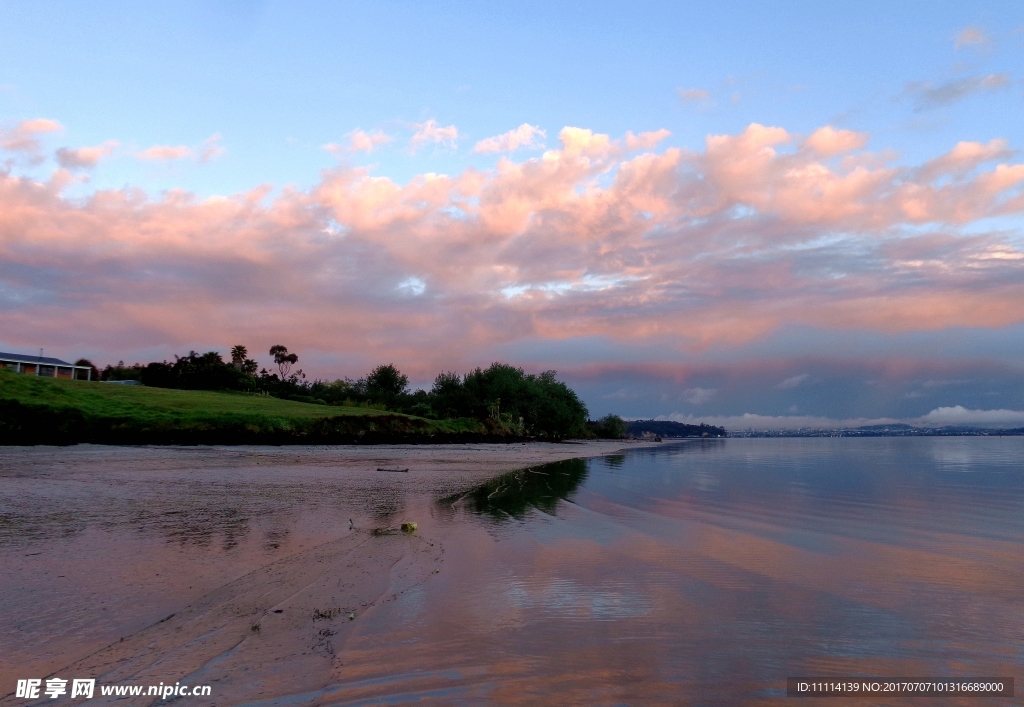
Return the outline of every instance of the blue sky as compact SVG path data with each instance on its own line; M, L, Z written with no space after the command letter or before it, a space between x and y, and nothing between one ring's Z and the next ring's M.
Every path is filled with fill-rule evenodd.
M1016 172L1023 133L1024 6L1019 3L460 3L2 3L0 9L0 163L11 181L0 271L0 297L22 314L0 318L0 346L111 360L167 356L192 348L226 348L244 337L254 349L289 338L314 376L360 375L381 356L396 360L425 384L436 367L460 369L504 356L531 368L558 368L584 392L592 411L728 419L743 415L918 419L940 408L1024 410L1019 353L1024 315L1012 301L1024 279L1018 263L1024 240ZM481 142L522 127L528 142L482 152ZM861 395L882 370L890 371L891 397ZM722 381L756 379L749 369L778 373L758 391ZM801 190L830 204L814 214L794 204ZM927 386L938 367L962 372L943 379L987 383ZM222 196L239 212L211 217L209 198ZM771 150L775 165L750 177L758 150ZM194 296L192 322L171 298ZM353 134L375 140L371 150L353 150ZM62 234L59 259L43 234ZM813 378L835 394L804 392ZM26 196L30 184L46 185L49 196ZM778 389L778 382L806 374L800 385ZM615 187L646 169L636 188ZM709 310L730 329L700 319ZM717 197L686 191L712 185ZM724 137L719 159L709 136ZM816 315L815 295L830 313ZM33 314L58 320L42 327Z
M672 144L698 149L708 133L734 133L753 121L808 133L825 123L870 133L872 148L896 150L906 162L922 161L960 141L1004 137L1020 145L1020 77L1013 74L1024 58L1024 11L1018 3L635 3L552 4L548 3L277 3L217 2L168 4L102 3L2 3L0 112L8 122L30 115L60 115L65 140L89 145L112 139L141 148L154 144L195 145L218 133L228 151L219 163L198 168L143 168L128 159L109 163L95 175L96 187L189 188L204 194L238 192L263 182L309 186L334 159L320 148L356 128L400 133L427 119L459 126L462 150L424 151L413 157L396 145L366 161L398 181L424 171L450 172L495 161L467 154L473 142L529 122L553 132L568 124L612 134L669 128ZM1011 74L1007 87L953 98L956 82L1001 73ZM988 42L957 45L957 36L971 26L982 30ZM952 88L946 102L922 98L928 89ZM706 90L708 99L684 101L679 91Z

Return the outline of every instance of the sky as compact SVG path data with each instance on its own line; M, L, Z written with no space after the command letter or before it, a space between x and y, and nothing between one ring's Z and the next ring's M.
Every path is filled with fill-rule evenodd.
M591 414L713 422L734 428L830 426L891 421L1024 427L1024 6L1017 2L463 3L285 3L215 0L199 3L0 3L0 350L89 359L98 364L143 362L244 344L263 366L274 343L288 346L309 378L361 377L379 363L394 363L427 389L436 374L508 361L532 373L553 369L580 393Z

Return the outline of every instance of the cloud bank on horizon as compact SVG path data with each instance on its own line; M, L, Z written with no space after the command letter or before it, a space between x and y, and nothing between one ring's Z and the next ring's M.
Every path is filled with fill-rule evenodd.
M911 161L894 150L890 140L828 120L805 130L753 121L709 134L695 148L678 145L669 127L606 133L587 127L545 125L525 115L488 137L432 117L349 130L340 141L316 144L338 161L306 186L265 183L225 196L179 186L156 195L138 186L95 186L93 180L109 161L127 158L170 177L227 155L224 135L138 144L128 135L111 135L73 146L73 115L21 115L0 125L0 346L109 360L160 359L184 351L246 344L254 351L282 342L302 356L307 372L324 377L357 376L376 363L393 361L424 384L441 369L465 370L500 358L535 368L555 368L582 392L592 412L706 421L742 427L826 426L897 419L923 424L1024 426L1024 375L1016 345L1024 339L1024 166L1012 136L968 134ZM901 96L915 112L928 112L978 94L1015 90L1012 75L979 71L943 82L907 82ZM420 171L400 180L354 160L375 159L388 150L417 160L464 161L456 170ZM969 26L947 40L953 52L988 52L993 40L981 27ZM676 87L679 103L701 111L716 101L709 87Z

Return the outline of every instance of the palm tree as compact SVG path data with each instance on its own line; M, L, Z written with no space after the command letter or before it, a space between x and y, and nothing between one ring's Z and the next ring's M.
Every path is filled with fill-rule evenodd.
M239 370L243 369L247 356L247 348L242 345L236 345L231 350L231 361L233 366Z

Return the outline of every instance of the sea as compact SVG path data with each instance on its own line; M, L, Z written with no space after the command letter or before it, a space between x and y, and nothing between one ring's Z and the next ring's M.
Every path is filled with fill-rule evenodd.
M292 683L265 667L275 661L271 617L243 637L259 650L213 683L215 699L176 698L182 705L487 704L628 705L819 704L1018 704L1006 691L1024 672L1024 437L766 438L682 440L589 459L572 459L509 473L474 486L409 482L416 472L349 478L326 462L295 464L288 452L147 450L144 462L93 447L65 450L59 463L44 453L0 452L0 692L11 705L15 679L50 676L102 647L153 634L155 621L274 564L346 537L420 543L426 552L416 572L396 559L377 568L387 579L357 609L346 606L332 635L282 659L323 677ZM953 693L925 698L885 684L997 680L1005 682L1002 694ZM788 678L882 685L877 691L818 698L787 696ZM208 662L201 671L163 677L164 682L215 675ZM416 521L415 535L401 534L400 522Z

